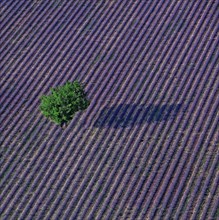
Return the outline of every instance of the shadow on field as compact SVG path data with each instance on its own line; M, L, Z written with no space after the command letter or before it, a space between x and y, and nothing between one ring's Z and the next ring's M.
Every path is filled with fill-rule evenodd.
M95 127L112 127L116 128L121 127L127 127L141 124L146 123L151 123L163 121L166 121L174 118L177 114L181 110L182 104L174 104L168 105L170 104L157 105L149 104L151 105L125 104L121 104L117 106L107 107L103 108L100 114L100 115L94 124Z

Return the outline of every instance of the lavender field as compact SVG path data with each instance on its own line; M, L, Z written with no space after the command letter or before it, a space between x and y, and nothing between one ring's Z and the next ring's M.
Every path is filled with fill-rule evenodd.
M213 0L145 0L139 1L129 0L90 0L0 0L1 21L0 34L0 51L0 220L33 220L38 219L53 220L121 220L125 219L138 220L219 220L219 0ZM78 113L64 130L44 117L39 108L41 95L50 94L50 88L65 84L67 80L71 81L78 80L83 84L90 103L89 108Z

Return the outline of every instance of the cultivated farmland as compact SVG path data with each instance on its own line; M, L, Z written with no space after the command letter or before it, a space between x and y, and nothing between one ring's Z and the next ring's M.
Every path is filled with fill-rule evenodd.
M48 1L36 0L1 0L0 5L1 20L0 37L0 154L0 219L5 220L17 219L24 220L28 219L114 220L127 219L138 220L181 219L186 220L190 219L215 220L219 219L219 55L219 0L181 0L177 1L167 0L125 0L121 1L111 0L52 0ZM59 86L76 79L84 85L90 104L86 110L78 112L68 126L64 129L45 118L39 108L41 96L49 93L51 87Z

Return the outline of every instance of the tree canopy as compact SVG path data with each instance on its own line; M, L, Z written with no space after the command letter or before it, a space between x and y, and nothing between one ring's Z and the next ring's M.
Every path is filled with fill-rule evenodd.
M55 88L51 88L51 94L46 96L46 95L41 96L41 102L40 109L43 115L59 125L62 125L69 122L74 116L74 115L77 111L84 110L88 107L90 103L87 99L82 84L80 84L77 80L73 82L66 81L68 82L62 86L60 86Z

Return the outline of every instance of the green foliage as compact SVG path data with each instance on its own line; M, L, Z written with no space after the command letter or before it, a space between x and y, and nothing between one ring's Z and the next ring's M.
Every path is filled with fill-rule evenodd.
M89 106L89 102L86 98L86 96L82 86L78 81L74 81L73 83L68 81L65 85L57 87L58 88L51 88L51 94L47 96L43 95L40 99L41 99L41 102L40 109L43 115L59 125L61 125L70 121L73 117L76 112L80 110L84 110Z

